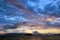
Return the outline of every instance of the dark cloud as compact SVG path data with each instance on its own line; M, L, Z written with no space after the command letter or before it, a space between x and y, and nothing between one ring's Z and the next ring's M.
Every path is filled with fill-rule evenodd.
M46 22L45 23L45 27L48 28L60 28L60 22L55 22L51 21L53 22L48 21Z

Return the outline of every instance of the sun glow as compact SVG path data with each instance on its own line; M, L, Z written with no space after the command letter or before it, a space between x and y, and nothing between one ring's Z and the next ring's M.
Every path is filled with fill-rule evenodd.
M21 28L11 29L7 29L5 32L3 31L0 32L0 34L9 33L16 33L14 32L18 33L22 33L20 32L25 33L33 33L35 31L39 32L37 33L46 34L50 33L55 34L59 34L60 33L60 29L54 28L43 29L39 28L41 29L36 28L38 29L35 28L27 27L23 27Z

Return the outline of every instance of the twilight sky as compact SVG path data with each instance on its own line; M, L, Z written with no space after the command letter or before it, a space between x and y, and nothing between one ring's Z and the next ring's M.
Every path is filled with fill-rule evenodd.
M37 31L41 33L60 33L59 30L60 32L60 0L0 0L0 30L4 30L2 31L7 30L5 32L9 33L10 32L16 32L17 29L19 33L20 31L19 30L23 31L24 29L26 33L27 32L31 33L33 31L31 30ZM16 24L16 25L15 26L15 24ZM37 30L38 29L40 30ZM9 30L9 31L8 32L8 30ZM28 30L30 31L27 31ZM52 30L53 30L53 31L52 32Z

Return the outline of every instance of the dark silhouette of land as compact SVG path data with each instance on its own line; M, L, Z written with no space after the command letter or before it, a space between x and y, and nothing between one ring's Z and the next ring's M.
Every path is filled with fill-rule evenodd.
M37 32L35 32L35 34L33 33L34 34L26 33L10 33L2 35L0 35L0 40L60 40L60 34L48 35L49 34L38 34ZM36 33L39 35L34 35L37 34Z

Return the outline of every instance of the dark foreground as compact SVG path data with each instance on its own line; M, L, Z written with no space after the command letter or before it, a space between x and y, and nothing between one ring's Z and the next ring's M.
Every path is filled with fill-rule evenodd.
M43 34L38 35L26 34L13 34L15 33L11 34L0 35L0 40L60 40L60 34L50 35L41 35Z

